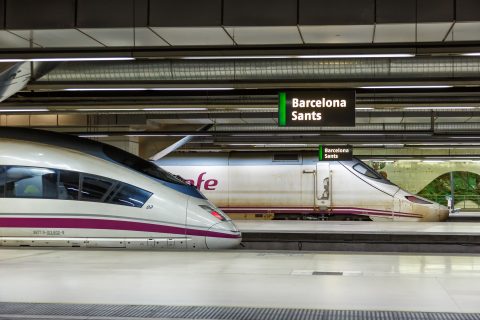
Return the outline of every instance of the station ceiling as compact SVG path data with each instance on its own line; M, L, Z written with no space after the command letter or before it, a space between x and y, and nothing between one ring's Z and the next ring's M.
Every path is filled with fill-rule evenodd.
M432 148L465 149L473 156L480 145L480 2L470 0L323 0L319 1L307 0L174 0L45 0L41 2L32 0L0 0L0 79L6 89L16 81L7 71L25 62L30 66L30 79L25 86L0 104L0 124L40 127L97 137L127 135L142 138L191 137L183 149L235 149L276 148L303 149L314 148L320 143L347 143L366 149ZM357 94L356 128L333 127L292 129L277 127L277 95L280 90L293 89L355 89Z

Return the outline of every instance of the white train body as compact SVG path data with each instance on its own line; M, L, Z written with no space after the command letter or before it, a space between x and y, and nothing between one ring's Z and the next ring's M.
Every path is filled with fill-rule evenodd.
M267 152L232 152L230 153L178 153L157 161L157 164L173 173L178 174L205 193L208 198L225 212L233 216L240 217L269 215L277 219L298 218L317 218L375 220L388 221L445 221L448 217L448 208L411 194L388 181L359 160L346 161L318 162L314 153L305 153L291 154Z
M240 242L242 237L233 222L193 187L162 171L155 172L167 180L162 180L145 174L146 170L133 163L138 160L141 165L151 165L158 170L153 164L115 148L76 137L70 147L69 136L19 129L1 129L0 137L0 244L4 246L61 246L169 249L219 249L236 247Z

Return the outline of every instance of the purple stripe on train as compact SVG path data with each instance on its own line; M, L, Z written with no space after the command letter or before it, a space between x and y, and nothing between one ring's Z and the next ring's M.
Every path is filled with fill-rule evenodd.
M202 236L220 238L230 238L235 239L240 238L240 235L229 234L218 232L193 229L169 226L138 222L116 220L100 219L74 218L19 218L9 217L7 218L0 218L0 227L9 228L52 228L85 229L119 230L126 231L135 231L161 233L167 233L181 235Z

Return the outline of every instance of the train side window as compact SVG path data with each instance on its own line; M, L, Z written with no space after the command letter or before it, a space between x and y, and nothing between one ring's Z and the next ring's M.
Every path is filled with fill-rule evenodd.
M66 200L78 200L79 196L79 173L71 171L62 170L59 172L58 193L59 199Z
M6 172L6 197L21 198L42 198L53 199L57 198L57 173L55 170L43 168L25 167L7 167Z
M109 201L109 203L128 206L141 208L145 203L151 197L152 193L149 192L131 185L122 183L120 189L113 196Z
M353 167L354 170L368 177L375 179L380 179L382 178L371 169L364 165L359 163L354 166Z
M97 177L87 175L83 175L80 197L80 200L85 201L89 201L102 202L108 194L110 190L113 186L113 182L106 179L102 179Z
M5 181L6 175L6 168L3 166L1 166L0 169L0 197L5 197L5 185L6 179Z

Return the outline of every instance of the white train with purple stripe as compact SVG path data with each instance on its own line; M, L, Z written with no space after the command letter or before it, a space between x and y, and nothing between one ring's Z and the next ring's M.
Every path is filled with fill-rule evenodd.
M311 152L231 152L229 153L180 153L172 154L156 162L160 166L186 179L206 194L210 200L233 218L314 219L397 221L445 221L449 214L448 208L438 204L409 193L385 179L360 160L344 161L318 162L318 154Z
M205 198L197 189L147 161L117 148L90 140L44 131L15 128L0 128L0 245L5 246L28 246L105 247L165 249L223 249L237 247L241 240L241 234L229 217Z

